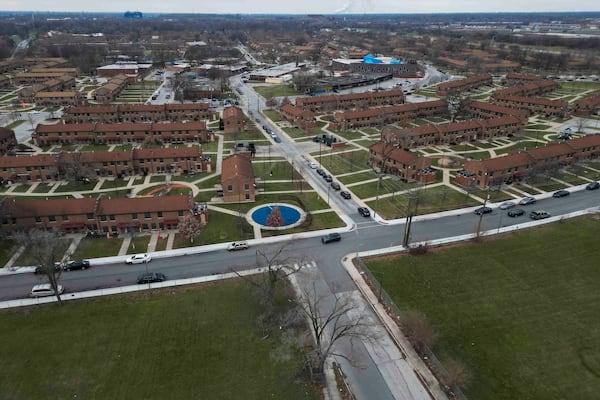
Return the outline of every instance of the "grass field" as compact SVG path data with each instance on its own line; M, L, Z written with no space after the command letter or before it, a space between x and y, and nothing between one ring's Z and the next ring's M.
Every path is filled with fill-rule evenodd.
M590 217L509 235L501 239L440 250L421 256L390 257L366 263L379 276L383 276L383 286L402 310L415 309L425 313L441 336L433 351L443 360L453 357L465 364L471 377L465 393L469 399L569 399L588 400L597 399L600 392L600 292L597 287L600 276L598 265L597 238L600 233L600 221Z
M317 395L307 387L292 378L301 361L298 341L284 344L277 333L265 340L255 328L254 320L259 306L244 282L229 282L216 285L163 291L66 303L63 307L44 306L1 313L0 348L0 399L217 399L317 399Z

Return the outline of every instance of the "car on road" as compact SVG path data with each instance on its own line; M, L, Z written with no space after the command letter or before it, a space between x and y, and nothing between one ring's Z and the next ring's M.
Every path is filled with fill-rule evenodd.
M499 209L504 210L506 210L512 208L516 206L516 203L512 201L507 201L500 204Z
M144 273L138 276L137 279L137 283L140 284L144 284L158 282L162 282L168 279L166 277L163 273L157 272L150 272L148 273Z
M350 192L346 191L341 191L340 193L341 197L343 197L345 199L350 199L351 197L351 196Z
M542 210L535 210L537 211L532 211L530 214L530 218L536 220L548 218L552 215L546 211Z
M84 270L90 267L90 262L87 260L76 260L68 262L64 265L63 269L66 271L70 271L79 269Z
M341 188L340 184L337 182L331 182L330 186L331 186L332 189L336 190L340 190Z
M474 213L477 215L481 215L485 214L492 213L492 209L491 207L483 206L474 210Z
M586 190L595 190L600 189L600 182L596 182L591 182L586 185Z
M323 178L326 182L331 183L333 180L332 176L328 174L325 174L323 177Z
M34 285L30 293L30 297L41 297L52 296L56 294L52 287L49 283ZM58 294L62 294L64 291L64 287L58 284L57 289Z
M247 242L245 241L240 241L236 242L233 242L228 245L227 250L230 251L243 250L248 249L249 246Z
M517 217L521 216L525 214L525 212L523 209L519 209L515 208L508 211L507 215L510 217Z
M34 274L45 274L46 272L46 267L41 265L37 265L34 271ZM54 271L57 272L61 270L62 270L62 264L57 262L55 263L54 264Z
M565 197L570 195L570 192L566 190L562 189L564 190L559 190L553 193L552 197L558 198Z
M313 169L317 169L318 168L318 164L314 162L312 162L312 161L308 163L309 168Z
M528 205L536 203L536 199L535 198L531 196L526 196L528 197L525 197L519 201L519 205Z
M319 175L323 176L325 173L325 171L323 169L319 168L317 170L316 168L316 173Z
M277 136L273 136L273 140L277 143L281 143L281 139Z
M341 240L341 235L338 233L331 233L321 237L321 241L324 245L325 244L332 242L339 241Z
M131 256L126 259L126 264L136 264L147 263L151 261L151 257L147 254L136 254Z
M370 217L370 212L368 208L366 207L358 207L357 212L364 217Z

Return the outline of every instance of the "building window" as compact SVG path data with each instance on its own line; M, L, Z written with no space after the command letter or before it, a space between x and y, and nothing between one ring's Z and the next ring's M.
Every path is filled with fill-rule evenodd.
M146 219L147 219L151 218L151 214L150 212L146 212L144 215Z
M183 210L179 210L178 212L178 216L181 217L185 216L184 215L184 211Z
M244 189L245 191L249 191L250 187L249 184L244 184Z
M161 218L163 217L163 213L159 211L158 213L157 211L157 216Z
M115 215L110 215L110 220L113 221L115 220Z
M35 222L40 223L41 223L41 217L37 216L35 216Z
M107 220L106 215L101 215L100 217L101 221L106 221Z
M69 221L69 216L67 215L63 215L62 218L63 221Z
M54 216L50 216L48 217L49 221L54 222L56 221L56 217Z
M91 213L87 213L86 216L88 220L92 220L93 218L93 214Z
M137 220L138 218L138 217L137 213L132 213L131 217L133 220Z
M232 185L228 185L227 188L228 191L231 192L233 191L233 187Z

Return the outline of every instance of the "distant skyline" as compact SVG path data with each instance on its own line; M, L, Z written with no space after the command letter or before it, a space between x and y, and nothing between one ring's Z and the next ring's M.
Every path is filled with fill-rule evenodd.
M381 13L448 13L471 12L559 12L600 11L600 1L596 0L558 1L538 0L443 0L421 0L413 1L387 0L308 0L292 2L286 2L279 0L256 0L252 1L242 0L215 1L211 2L194 0L151 1L145 0L107 0L97 1L65 0L3 0L0 6L0 11L111 12L140 11L144 13L197 13L288 14L309 14L320 13L324 14Z

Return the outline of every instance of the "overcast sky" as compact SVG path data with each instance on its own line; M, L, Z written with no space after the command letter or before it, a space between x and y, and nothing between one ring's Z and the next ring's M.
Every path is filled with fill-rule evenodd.
M600 0L581 0L569 1L547 0L414 0L309 0L293 1L271 0L230 0L222 1L200 0L176 0L164 1L142 0L102 0L98 1L80 0L1 0L0 11L61 11L108 12L141 11L147 13L269 13L277 14L286 13L298 14L317 13L428 13L463 12L500 12L581 11L600 11Z

